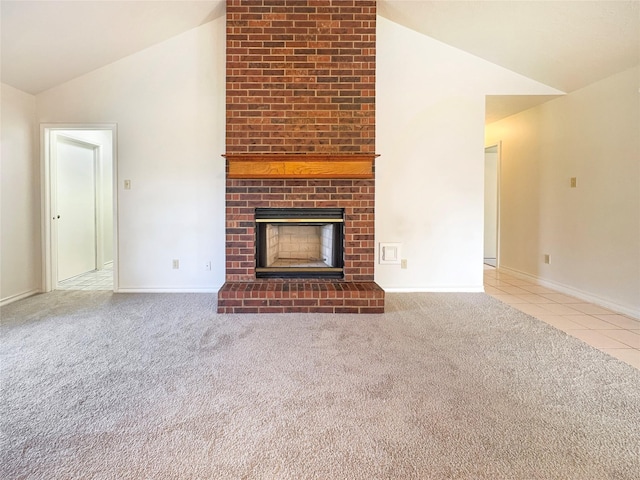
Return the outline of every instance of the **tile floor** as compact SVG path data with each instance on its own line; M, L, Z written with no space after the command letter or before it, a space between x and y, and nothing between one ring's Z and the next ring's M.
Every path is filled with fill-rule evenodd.
M499 271L485 264L484 281L486 293L514 307L579 339L594 347L635 367L640 369L640 320L633 318L558 292L553 290Z
M58 290L113 290L113 266L108 266L101 270L95 270L63 281L58 283Z

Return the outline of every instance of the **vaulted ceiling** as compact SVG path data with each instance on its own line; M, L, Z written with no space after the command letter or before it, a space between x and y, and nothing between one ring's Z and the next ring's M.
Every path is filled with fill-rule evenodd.
M225 13L225 2L221 0L124 1L114 0L83 1L53 0L38 1L22 0L1 0L1 81L28 93L36 94L120 59L207 22Z
M382 16L440 41L565 92L570 92L640 63L640 0L567 1L419 0L378 0L378 10ZM36 94L212 20L224 14L225 0L128 1L2 0L0 4L1 81L28 93ZM550 98L546 97L487 97L487 120L491 121L518 112Z

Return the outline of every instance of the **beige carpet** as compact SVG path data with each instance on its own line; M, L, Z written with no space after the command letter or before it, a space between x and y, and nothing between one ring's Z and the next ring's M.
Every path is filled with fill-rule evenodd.
M3 308L0 353L0 477L4 479L471 479L640 479L640 371L635 369L483 294L387 294L387 314L374 316L330 315L217 315L214 294L122 294L62 291L26 299Z

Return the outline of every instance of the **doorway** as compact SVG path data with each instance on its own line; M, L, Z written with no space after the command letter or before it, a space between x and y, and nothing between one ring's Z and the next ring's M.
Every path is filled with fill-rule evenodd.
M497 268L499 263L499 188L500 166L500 144L485 147L484 192L484 258L483 260L485 264Z
M43 178L44 248L44 291L59 290L116 290L116 208L114 184L115 172L115 125L52 126L42 125Z

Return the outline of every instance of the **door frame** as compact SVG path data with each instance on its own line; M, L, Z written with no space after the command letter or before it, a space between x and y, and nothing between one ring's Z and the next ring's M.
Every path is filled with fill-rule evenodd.
M41 183L41 201L42 211L41 222L42 252L42 292L50 292L57 287L57 279L55 275L57 270L57 260L53 250L55 246L52 239L55 232L55 227L52 214L54 205L52 205L53 184L56 180L52 165L52 138L60 130L106 130L111 132L112 138L112 183L113 205L113 288L114 292L118 292L118 208L117 187L118 183L117 172L117 124L58 124L42 123L40 127ZM66 136L74 141L90 145L90 143ZM98 260L102 261L100 251Z
M495 147L497 152L497 163L496 167L497 171L496 214L496 264L495 268L499 270L500 264L500 240L501 218L501 207L500 209L501 202L500 198L501 192L501 167L502 155L501 150L503 142L499 141L489 145L485 145L484 150L485 154L487 149ZM484 251L483 253L483 263L484 261Z
M91 149L93 177L93 218L94 230L93 247L94 251L93 262L96 269L101 269L104 263L103 246L103 222L100 214L102 205L102 184L100 159L102 153L100 145L69 136L66 130L64 134L54 130L50 132L50 175L51 229L50 239L51 243L51 263L52 289L57 289L59 281L59 225L60 211L58 201L58 184L59 160L57 147L59 142L70 144L89 149Z

